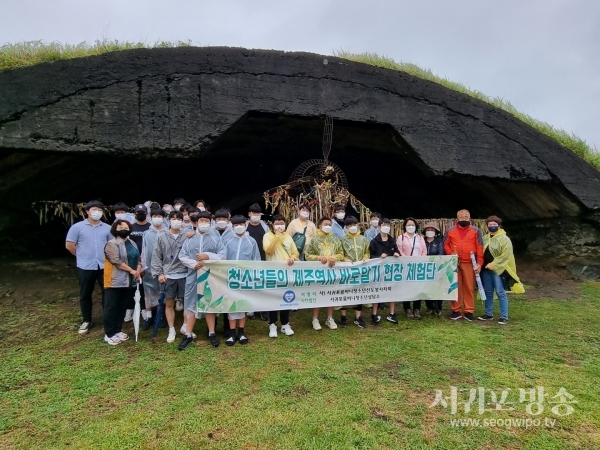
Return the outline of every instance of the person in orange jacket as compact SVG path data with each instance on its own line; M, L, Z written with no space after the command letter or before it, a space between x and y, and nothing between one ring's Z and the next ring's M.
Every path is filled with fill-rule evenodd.
M466 210L461 210L457 212L457 225L447 230L444 237L444 248L445 254L449 255L454 254L458 255L458 301L452 303L452 313L449 319L456 320L463 317L470 322L474 320L474 302L475 274L480 272L483 261L483 238L481 230L470 223L470 213ZM471 251L475 254L478 267L474 270L471 258Z

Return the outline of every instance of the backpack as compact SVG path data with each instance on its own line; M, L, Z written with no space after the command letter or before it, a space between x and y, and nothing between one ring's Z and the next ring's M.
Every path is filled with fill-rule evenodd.
M293 240L300 255L303 251L306 243L306 230L308 227L308 222L302 233L298 232L294 233L292 237Z

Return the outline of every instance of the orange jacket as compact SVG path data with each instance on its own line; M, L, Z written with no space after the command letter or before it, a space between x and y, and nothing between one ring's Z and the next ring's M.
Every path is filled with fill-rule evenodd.
M463 238L461 234L458 226L454 226L446 231L444 238L444 248L446 255L458 254L459 262L464 263L468 262L471 263L470 252L474 252L479 266L483 266L483 237L479 228L472 226L470 226Z

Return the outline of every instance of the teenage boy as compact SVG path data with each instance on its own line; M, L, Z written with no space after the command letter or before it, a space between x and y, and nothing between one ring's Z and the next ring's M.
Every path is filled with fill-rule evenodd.
M263 239L266 233L269 232L269 227L262 219L262 209L256 202L249 207L247 226L246 230L251 237L255 239L260 253L261 261L266 261L266 256L263 247ZM261 319L265 321L269 320L269 316L267 312L260 312ZM254 314L248 314L248 318L254 319Z
M114 205L112 209L115 217L115 221L120 219L123 220L127 220L130 224L134 222L135 218L133 213L128 212L129 208L124 202L119 202Z
M369 243L380 231L380 222L382 218L381 214L377 212L372 212L370 219L370 227L365 231L364 236L368 239Z
M151 272L154 277L158 277L158 280L165 293L165 313L169 328L167 342L171 343L175 341L176 333L174 325L175 317L175 311L174 304L176 298L183 298L185 294L185 279L187 275L187 268L178 257L182 246L186 239L185 235L180 232L183 221L183 214L178 211L172 211L169 215L169 231L158 235L151 263Z
M310 206L307 202L299 206L298 217L289 223L286 231L296 243L296 238L302 235L304 236L303 240L304 245L299 248L297 243L297 249L300 255L300 260L305 260L304 252L310 243L311 240L316 236L317 230L316 226L310 219Z
M246 221L244 217L240 215L236 215L231 218L234 236L226 243L224 243L226 251L226 260L233 260L260 261L260 253L256 241L246 232ZM236 327L238 327L237 339L241 345L248 344L248 339L245 335L244 329L246 317L246 312L241 312L237 313L228 313L229 327L229 335L226 341L226 345L233 346L236 340Z
M215 224L215 228L220 235L223 241L223 244L226 245L229 240L234 236L232 229L229 222L230 218L230 213L225 209L223 208L216 211L214 215Z
M145 308L144 320L141 326L142 330L147 330L153 325L153 310L158 304L158 300L160 296L160 284L157 278L153 277L150 269L158 235L165 232L165 212L161 209L151 209L150 214L151 226L143 236L141 257L142 265L142 285L144 286L145 300L144 304ZM161 320L160 317L155 320Z
M184 335L178 349L183 351L194 339L193 329L197 318L197 271L203 267L203 261L212 260L223 260L226 256L225 248L218 233L211 228L211 215L207 212L198 212L196 219L197 223L197 230L195 235L184 243L180 252L179 257L183 264L189 268L186 280L184 304L185 308L185 326ZM207 322L209 343L216 348L219 344L215 331L216 313L205 313L204 316Z
M324 264L328 264L330 267L334 267L335 263L344 259L343 250L340 239L335 236L332 232L332 220L328 217L322 217L317 224L319 228L315 237L312 239L305 252L306 261L319 261ZM332 330L337 329L337 325L333 318L333 307L327 307L327 313L326 326ZM321 330L321 326L318 319L320 308L314 308L312 324L314 330Z
M346 234L341 240L341 244L343 249L345 261L355 262L364 261L370 258L369 247L369 243L366 237L360 234L357 217L350 216L345 219L344 224L346 228ZM361 316L363 305L360 304L353 307L355 314L354 324L361 328L367 328ZM341 312L341 317L340 326L344 328L347 326L347 312L346 307L342 307Z
M338 204L334 206L334 212L332 224L332 231L334 235L341 239L345 236L345 226L344 222L346 214L345 211L345 206Z
M104 245L113 238L110 232L111 226L101 221L104 205L95 199L83 206L87 215L87 219L76 223L70 228L66 237L66 248L72 255L76 256L76 264L78 273L80 294L80 306L82 317L82 322L77 333L81 335L87 334L92 325L92 295L96 282L99 286L102 294L102 302L104 306L104 287L103 280L104 258Z

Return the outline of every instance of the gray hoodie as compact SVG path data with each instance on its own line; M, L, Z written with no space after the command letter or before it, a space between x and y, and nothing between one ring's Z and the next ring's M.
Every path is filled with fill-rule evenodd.
M185 234L180 232L178 235L173 235L168 231L163 233L159 233L156 239L156 242L151 261L151 270L152 276L157 277L161 275L187 275L187 267L183 264L179 258L179 254L182 247L187 238Z

